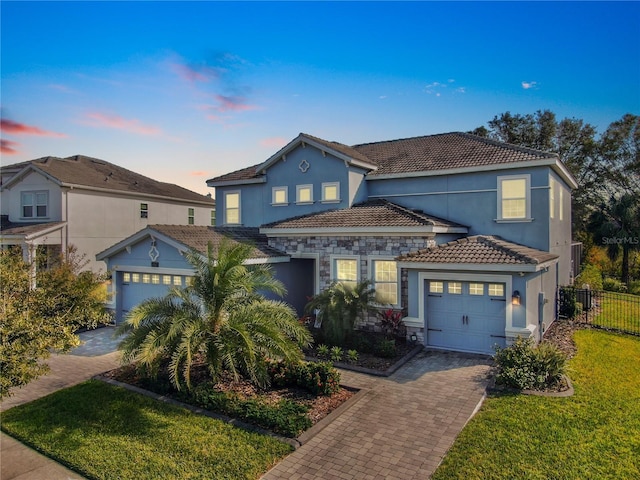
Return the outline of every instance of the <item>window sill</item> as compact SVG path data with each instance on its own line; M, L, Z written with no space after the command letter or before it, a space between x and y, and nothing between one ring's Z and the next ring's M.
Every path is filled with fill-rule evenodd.
M513 219L495 219L493 220L497 223L529 223L533 221L535 219L531 218L515 218Z
M341 202L341 199L336 199L334 200L322 200L321 203L326 204L336 204Z
M46 221L50 220L50 217L46 216L48 217L20 217L19 221L40 221L44 220Z
M311 205L315 203L312 201L308 202L296 202L296 205Z
M271 206L276 207L287 206L290 204L288 203L271 203Z

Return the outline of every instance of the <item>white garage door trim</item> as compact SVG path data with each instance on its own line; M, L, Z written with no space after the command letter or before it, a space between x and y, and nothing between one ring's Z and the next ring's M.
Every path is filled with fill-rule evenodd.
M427 333L427 327L425 307L425 300L428 293L426 290L426 280L433 280L488 283L501 283L505 284L505 295L506 299L505 312L505 336L507 331L513 330L512 319L512 305L510 300L512 292L512 278L510 275L482 274L472 274L422 271L418 273L419 297L418 310L419 318L425 328L425 340Z

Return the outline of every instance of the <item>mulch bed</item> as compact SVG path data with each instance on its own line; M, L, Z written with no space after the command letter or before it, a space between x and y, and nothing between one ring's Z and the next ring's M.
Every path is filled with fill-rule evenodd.
M385 372L399 360L412 351L415 345L398 342L396 345L396 356L389 358L385 358L369 353L364 353L358 352L358 359L353 362L347 361L344 357L340 364L340 368L349 368L349 366L354 366L381 372ZM319 358L316 348L311 348L304 351L307 358L313 361L327 361L330 359L325 359Z
M583 323L578 323L571 320L557 320L551 324L551 325L543 335L543 341L554 345L567 356L568 359L572 358L577 352L577 348L573 339L573 333L577 330L584 329L589 327Z

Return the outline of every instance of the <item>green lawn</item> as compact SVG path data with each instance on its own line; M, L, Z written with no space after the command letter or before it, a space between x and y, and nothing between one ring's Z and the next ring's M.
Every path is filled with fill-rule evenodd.
M640 334L640 296L616 293L604 292L604 296L601 301L601 312L593 319L592 323L607 328L611 328L618 329L638 334Z
M292 450L290 446L267 436L242 430L220 421L194 414L184 409L162 403L118 387L92 380L7 411L2 416L2 430L86 476L95 479L256 479Z
M521 395L497 395L488 397L480 411L465 428L433 477L434 480L452 479L640 479L640 338L593 330L582 330L575 333L578 353L570 363L569 374L575 387L575 395L568 398L550 398Z

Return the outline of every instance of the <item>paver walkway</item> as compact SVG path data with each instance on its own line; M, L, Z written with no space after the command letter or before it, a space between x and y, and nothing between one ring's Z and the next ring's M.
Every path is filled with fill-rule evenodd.
M369 389L368 393L344 414L263 476L264 480L288 479L311 480L320 479L327 480L404 479L425 480L433 473L459 433L484 397L489 367L488 360L484 357L442 352L422 352L389 378L378 378L352 372L342 372L343 384Z

